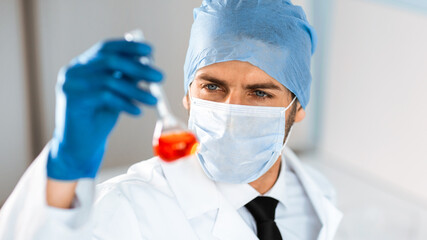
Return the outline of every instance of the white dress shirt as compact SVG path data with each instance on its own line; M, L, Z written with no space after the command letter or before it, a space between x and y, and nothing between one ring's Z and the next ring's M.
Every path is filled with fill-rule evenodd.
M264 196L268 196L278 200L278 204L276 208L275 221L281 233L283 239L288 240L311 240L316 239L322 226L320 221L311 203L298 178L292 169L289 168L282 162L278 179L274 185ZM253 199L260 195L257 191L248 184L233 184L217 183L219 190L232 204L249 227L256 233L256 224L255 220L248 210L244 206Z

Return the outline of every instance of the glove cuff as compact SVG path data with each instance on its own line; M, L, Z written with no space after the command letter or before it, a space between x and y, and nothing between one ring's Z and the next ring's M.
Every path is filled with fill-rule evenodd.
M60 145L56 145L53 143L49 152L47 163L47 176L52 179L66 181L73 181L84 178L89 178L93 179L95 178L100 167L105 149L105 146L101 147L91 158L83 159L77 159L71 156Z

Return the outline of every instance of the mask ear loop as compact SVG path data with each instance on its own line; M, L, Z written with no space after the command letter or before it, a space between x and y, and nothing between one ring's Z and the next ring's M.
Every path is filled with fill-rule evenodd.
M283 155L283 151L285 148L291 135L293 128L293 126L291 126L289 130L288 134L282 147L281 150L282 155ZM291 102L285 109L285 111L289 109L295 101L296 99L296 95ZM285 123L285 129L286 127L286 121Z
M283 145L281 151L283 151L283 150L287 144L292 132L293 128L293 126L291 126L288 133L287 137L284 144Z
M188 87L188 94L190 102L191 104L193 101L193 99L191 93L191 86L192 82L191 81Z
M295 101L296 99L296 95L291 102L285 109L285 111L289 109Z
M293 127L292 125L289 131L286 139L280 151L281 155L280 157L282 161L282 170L288 167L285 159L284 158L284 151L285 149L292 132L293 128Z

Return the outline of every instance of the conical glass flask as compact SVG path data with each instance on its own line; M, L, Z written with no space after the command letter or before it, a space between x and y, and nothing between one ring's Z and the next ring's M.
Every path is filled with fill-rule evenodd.
M172 114L165 94L162 87L159 83L149 83L148 87L152 95L157 98L157 103L156 107L158 115L158 119L155 128L152 141L154 154L167 162L171 162L176 160L193 154L197 151L198 145L198 141L195 135L178 119ZM144 37L141 30L134 30L125 34L125 39L128 41L144 42ZM147 57L141 57L140 62L148 65L152 63L151 59Z

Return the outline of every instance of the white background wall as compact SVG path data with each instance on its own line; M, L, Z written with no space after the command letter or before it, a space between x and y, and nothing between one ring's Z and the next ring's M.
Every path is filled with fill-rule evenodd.
M421 13L371 1L353 0L335 0L329 69L324 93L325 101L323 118L324 128L320 149L333 161L337 161L351 169L363 172L398 189L402 193L420 202L427 201L427 76L427 15Z
M427 109L424 105L427 101L427 44L427 9L398 8L389 1L351 0L333 0L331 35L327 61L328 66L324 83L321 138L319 144L319 154L306 158L312 160L310 164L323 172L336 187L338 198L338 207L345 213L336 239L356 240L399 239L420 240L427 239L427 126Z

